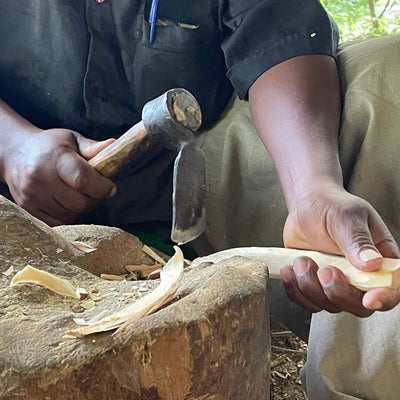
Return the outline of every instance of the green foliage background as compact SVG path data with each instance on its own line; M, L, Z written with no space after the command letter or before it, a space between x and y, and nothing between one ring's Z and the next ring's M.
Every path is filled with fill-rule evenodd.
M339 26L341 37L341 42L362 39L370 37L377 37L392 34L400 33L400 0L321 0L321 2L332 15Z

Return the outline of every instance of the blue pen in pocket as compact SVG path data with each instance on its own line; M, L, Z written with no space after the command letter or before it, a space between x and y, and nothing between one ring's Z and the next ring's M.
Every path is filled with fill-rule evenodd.
M153 43L155 35L155 30L158 16L158 12L159 0L152 0L152 2L149 16L150 30L150 35L149 39L150 43Z

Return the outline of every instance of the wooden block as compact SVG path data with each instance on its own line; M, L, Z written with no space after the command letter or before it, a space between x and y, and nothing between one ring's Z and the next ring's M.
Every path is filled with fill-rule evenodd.
M267 268L261 262L235 257L216 264L204 263L187 270L177 298L170 304L160 310L137 321L113 336L111 331L74 339L63 338L66 331L77 327L72 318L89 319L105 312L110 313L132 303L146 284L153 288L157 281L106 281L74 264L86 256L78 256L61 234L40 223L13 204L0 198L0 223L5 234L0 235L0 341L0 398L10 400L18 399L97 400L109 399L166 400L245 399L256 400L269 398L269 369L270 363L269 318L266 288L267 280ZM85 300L66 299L39 286L9 286L12 276L4 274L12 264L16 272L28 264L68 280L76 287L84 287L89 294ZM131 259L128 264L140 264L140 260ZM117 264L122 252L113 255Z

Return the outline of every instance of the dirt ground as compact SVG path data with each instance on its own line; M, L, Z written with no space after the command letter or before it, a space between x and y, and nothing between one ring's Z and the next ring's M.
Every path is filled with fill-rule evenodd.
M307 348L307 344L299 338L292 332L285 327L280 321L271 316L271 384L270 395L271 400L281 400L285 399L296 400L307 400L306 394L302 387L299 375L300 368L303 366L306 360Z

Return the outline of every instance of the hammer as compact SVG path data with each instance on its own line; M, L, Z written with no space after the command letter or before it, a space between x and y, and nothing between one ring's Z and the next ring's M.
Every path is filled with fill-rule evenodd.
M183 88L176 88L168 91L157 98L145 104L142 111L142 121L136 124L114 142L88 161L98 172L107 177L111 177L117 172L128 162L137 158L157 142L170 150L178 152L174 163L173 176L172 211L173 216L171 234L171 240L179 244L184 244L198 237L205 229L205 194L206 188L205 179L205 165L204 154L195 141L194 132L201 126L202 116L199 104L192 94Z

